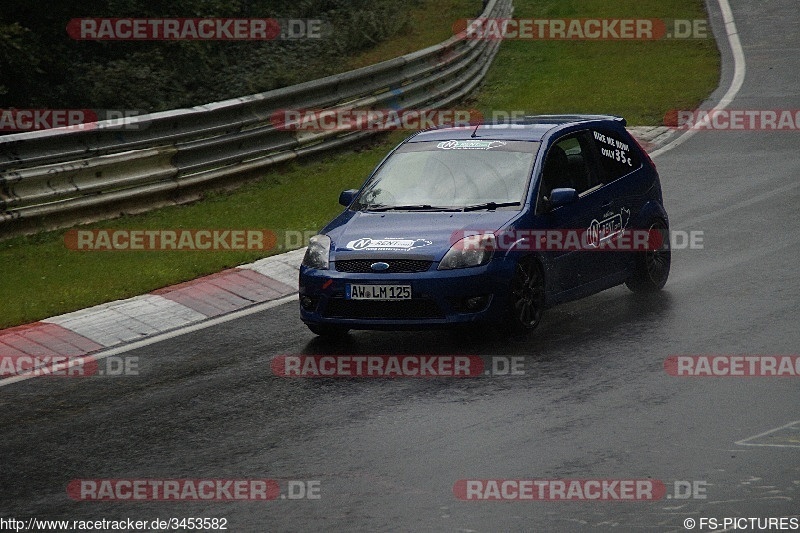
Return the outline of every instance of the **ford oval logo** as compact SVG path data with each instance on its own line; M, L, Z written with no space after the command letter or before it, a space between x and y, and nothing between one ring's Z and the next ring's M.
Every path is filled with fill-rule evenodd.
M389 269L390 265L388 263L382 262L376 262L371 265L371 269L375 271L384 271L388 269Z

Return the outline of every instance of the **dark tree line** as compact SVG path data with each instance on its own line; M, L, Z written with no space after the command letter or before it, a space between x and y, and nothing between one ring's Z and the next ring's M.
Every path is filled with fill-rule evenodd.
M191 106L268 90L320 77L343 70L346 58L404 30L409 23L409 3L392 0L14 0L0 5L0 108L57 108L133 109L148 112ZM80 41L71 39L66 30L68 20L82 17L171 17L175 18L216 17L243 18L258 17L324 19L332 30L321 39L257 41Z

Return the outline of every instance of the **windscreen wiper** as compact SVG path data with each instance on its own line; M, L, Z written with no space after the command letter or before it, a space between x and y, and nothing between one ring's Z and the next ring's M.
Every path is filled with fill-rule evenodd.
M402 205L388 206L384 205L366 206L365 209L372 211L406 210L413 211L459 211L460 209L451 207L441 206L434 206L427 204L415 204L413 205Z
M495 202L484 202L486 203L477 204L463 207L463 211L488 210L494 210L501 207L517 206L522 204L519 202L503 202L499 203Z

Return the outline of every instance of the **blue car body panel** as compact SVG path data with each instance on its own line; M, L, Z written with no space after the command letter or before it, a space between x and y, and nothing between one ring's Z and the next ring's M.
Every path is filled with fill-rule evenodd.
M545 275L545 301L547 306L583 297L625 282L634 270L634 252L538 251L517 250L514 246L496 251L485 265L447 270L436 269L458 236L474 232L541 229L584 228L604 220L621 220L625 228L643 228L656 217L668 225L658 175L648 156L626 131L624 118L598 115L537 116L519 124L437 129L416 133L388 154L362 186L362 192L377 171L401 147L408 143L476 139L535 142L539 144L522 206L470 211L358 211L347 208L319 232L331 238L328 269L317 269L302 265L300 271L301 319L308 324L337 326L352 329L409 329L449 326L462 323L502 321L509 303L511 280L520 257L533 256L540 264ZM580 194L576 202L546 211L541 196L543 167L554 143L568 144L572 138L582 151L578 162L587 169L586 176L600 176L596 186ZM348 284L411 286L411 299L402 301L368 301L348 299ZM622 163L627 156L631 170L618 178L602 178L606 168L616 164L613 149L622 146ZM367 268L370 263L396 264L419 271L400 272ZM464 307L471 298L479 303L475 308ZM360 265L356 271L343 265Z

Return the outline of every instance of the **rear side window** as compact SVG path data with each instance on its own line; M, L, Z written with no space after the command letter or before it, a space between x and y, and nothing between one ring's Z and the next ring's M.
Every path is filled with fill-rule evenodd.
M591 132L598 154L601 169L605 177L603 181L607 183L615 180L639 168L641 164L637 150L632 144L633 140L614 131L598 129Z

